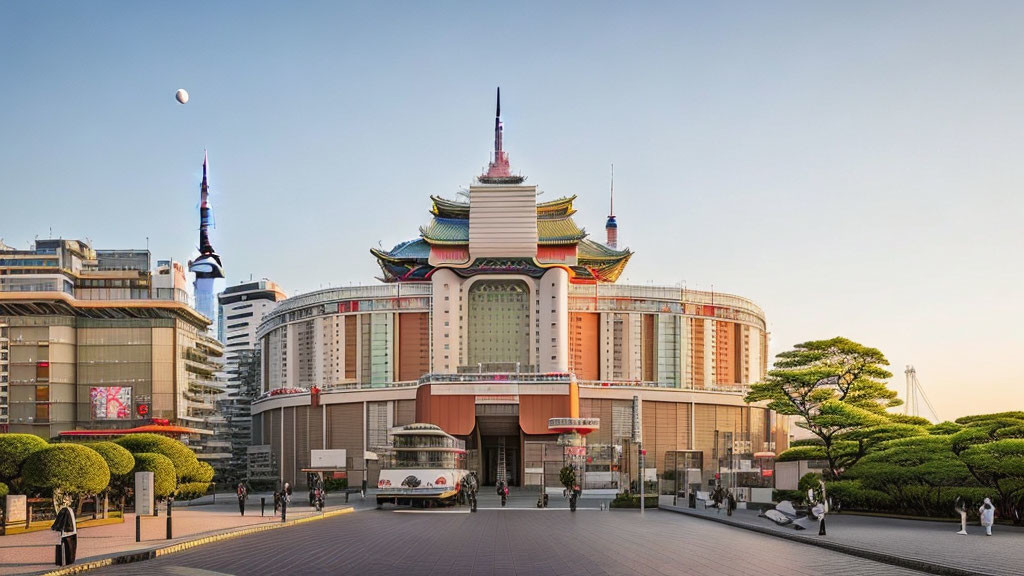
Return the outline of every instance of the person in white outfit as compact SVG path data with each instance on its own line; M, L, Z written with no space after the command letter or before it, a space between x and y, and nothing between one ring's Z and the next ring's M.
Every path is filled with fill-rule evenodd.
M992 527L994 523L994 507L989 498L985 498L983 504L979 509L981 524L986 530L986 535L991 536L992 534Z

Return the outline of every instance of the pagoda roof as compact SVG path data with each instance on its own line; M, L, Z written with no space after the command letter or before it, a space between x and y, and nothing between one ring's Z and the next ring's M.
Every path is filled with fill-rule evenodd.
M430 197L433 203L430 213L436 217L469 220L470 203L447 199L435 195ZM556 218L574 215L576 211L572 205L577 196L573 195L568 197L559 198L554 200L537 204L538 218Z
M593 275L594 279L603 282L615 282L621 274L633 253L629 249L617 250L603 244L584 238L579 243L577 249L577 257L578 265L584 268ZM577 276L583 279L582 275Z
M429 224L420 228L420 233L424 240L431 244L468 244L469 240L469 219L448 218L436 216Z
M392 260L405 260L409 259L420 260L428 260L430 253L430 245L421 238L417 238L399 243L389 251L370 249L374 254Z
M434 245L452 245L469 244L469 219L445 218L435 216L431 223L420 228L421 237L428 243ZM538 244L547 245L575 244L585 238L587 234L584 229L579 228L569 215L558 218L541 218L537 220Z

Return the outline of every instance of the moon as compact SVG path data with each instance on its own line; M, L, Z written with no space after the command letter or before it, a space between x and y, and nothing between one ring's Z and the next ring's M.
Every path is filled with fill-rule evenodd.
M176 91L175 97L178 102L182 104L186 104L189 99L189 95L187 91L183 89L180 89Z

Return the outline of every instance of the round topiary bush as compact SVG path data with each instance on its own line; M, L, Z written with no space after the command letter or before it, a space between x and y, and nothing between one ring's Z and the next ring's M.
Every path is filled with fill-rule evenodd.
M202 461L198 461L195 466L191 466L185 475L181 479L181 483L198 483L207 484L212 481L214 474L214 469L209 463Z
M132 472L135 465L135 460L132 454L128 450L117 444L107 441L84 444L89 448L94 450L100 454L107 463L111 476L123 476Z
M22 465L29 455L50 445L44 439L32 434L0 433L0 481L8 481L18 478L21 474Z
M32 487L49 489L67 494L95 494L101 492L108 486L110 479L110 472L105 460L94 450L78 444L55 444L33 452L23 464L22 471L24 482Z
M182 443L176 440L156 434L130 434L115 440L115 443L123 447L133 454L146 453L152 453L161 454L170 459L175 469L176 482L195 475L198 462L195 453Z
M174 465L171 460L162 454L152 453L134 453L135 465L133 472L149 471L154 473L154 496L157 498L164 498L174 493L176 486L176 477Z
M4 498L9 494L9 490L8 486L4 483L0 481L0 499Z
M177 499L184 500L191 500L202 496L206 494L210 487L209 482L185 482L178 485L177 494Z

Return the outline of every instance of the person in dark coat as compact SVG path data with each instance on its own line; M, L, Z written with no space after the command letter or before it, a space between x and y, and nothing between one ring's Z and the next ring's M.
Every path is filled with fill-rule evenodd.
M237 495L240 513L244 517L245 509L245 504L247 497L247 490L244 483L239 482L237 489Z
M59 536L59 540L55 550L55 565L62 566L73 564L75 560L77 552L77 529L75 516L73 511L70 507L65 505L60 509L52 526L51 530L58 532Z

